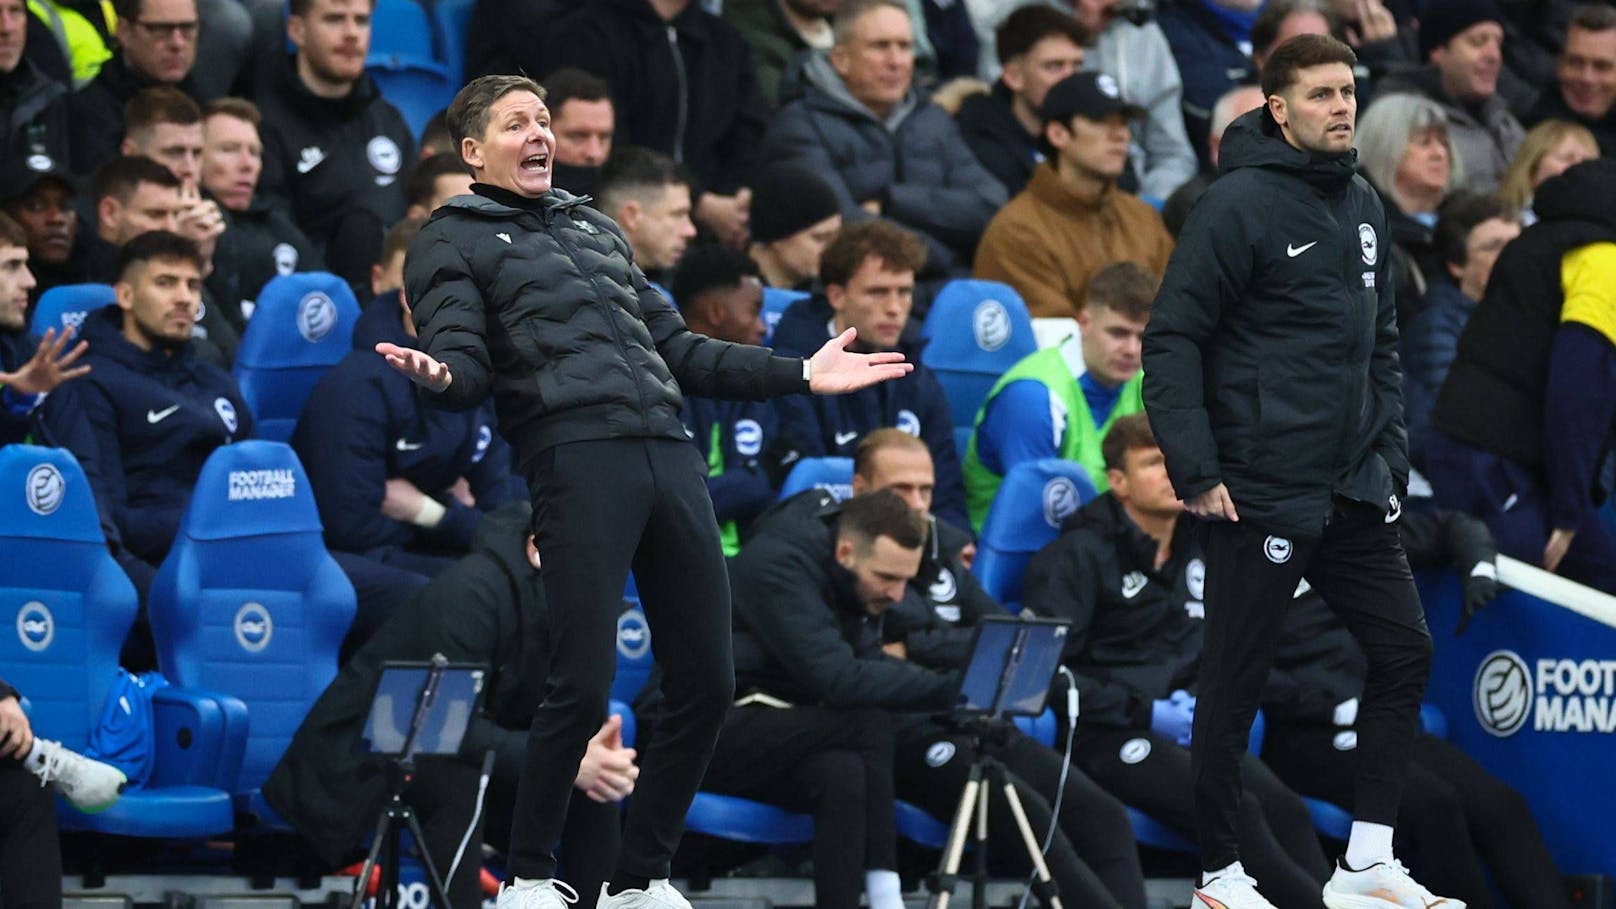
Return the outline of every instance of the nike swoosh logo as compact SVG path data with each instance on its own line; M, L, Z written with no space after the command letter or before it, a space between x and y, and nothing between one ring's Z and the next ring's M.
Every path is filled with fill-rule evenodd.
M849 432L843 433L839 432L834 435L835 442L838 447L848 444L858 437L858 432Z
M424 447L424 443L411 443L400 437L396 442L396 449L401 452L406 452L418 450Z
M1316 245L1318 241L1313 241L1299 247L1287 244L1287 255L1293 258L1298 256Z
M501 232L494 235L499 239L508 244L512 244L512 240L509 234Z
M173 405L160 411L149 410L146 416L149 424L157 424L179 410L179 405Z

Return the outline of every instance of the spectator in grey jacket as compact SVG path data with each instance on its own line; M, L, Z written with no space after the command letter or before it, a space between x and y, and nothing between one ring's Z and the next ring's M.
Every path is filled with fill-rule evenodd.
M924 235L935 265L967 264L978 237L996 210L1008 200L1004 188L977 162L950 116L914 89L914 33L910 16L901 0L847 0L835 21L835 43L829 54L814 55L805 68L805 96L780 109L763 140L765 161L799 163L824 176L836 191L846 218L886 217Z

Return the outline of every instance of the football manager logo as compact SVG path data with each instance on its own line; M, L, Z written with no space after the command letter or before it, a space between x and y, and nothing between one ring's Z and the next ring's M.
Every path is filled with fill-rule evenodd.
M1050 527L1058 529L1064 519L1074 512L1080 504L1077 488L1068 477L1055 477L1046 484L1043 491L1043 505L1044 519Z
M25 495L28 506L36 515L48 516L59 508L65 496L65 479L54 465L46 463L37 465L28 472L25 482Z
M297 315L297 324L299 332L305 340L311 343L317 343L326 337L334 327L337 321L336 306L329 296L320 292L311 292L303 297L299 304Z
M1008 342L1011 332L1010 318L1004 305L996 300L989 299L982 302L977 306L973 314L973 329L976 343L981 350L990 352L1000 349Z
M1476 717L1483 729L1495 736L1506 737L1513 735L1525 725L1531 714L1532 692L1528 666L1515 652L1497 649L1482 660L1475 677L1473 698Z

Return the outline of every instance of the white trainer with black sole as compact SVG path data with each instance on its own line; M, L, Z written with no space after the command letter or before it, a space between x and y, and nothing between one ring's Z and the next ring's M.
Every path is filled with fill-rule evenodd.
M597 905L597 909L693 909L689 901L673 887L667 879L651 880L646 890L627 889L615 895L608 894L608 885L603 885Z
M1400 861L1393 861L1374 864L1360 871L1354 871L1338 861L1334 873L1323 889L1323 901L1327 909L1467 909L1464 901L1436 896L1412 878Z
M31 771L44 785L49 784L80 812L90 814L102 812L116 803L127 783L127 775L113 766L81 755L52 740L36 738L40 752L39 766Z

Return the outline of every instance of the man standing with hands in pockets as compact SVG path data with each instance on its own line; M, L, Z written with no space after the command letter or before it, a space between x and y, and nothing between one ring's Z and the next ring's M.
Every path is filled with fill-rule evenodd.
M850 354L851 330L830 341L810 359L776 357L766 349L717 341L691 333L673 307L645 281L617 224L550 183L555 144L542 88L525 77L495 75L469 82L449 107L448 122L457 149L476 179L472 194L454 198L434 214L409 250L404 281L419 333L420 351L381 343L376 350L447 408L470 408L493 393L501 427L535 496L533 526L547 599L552 607L552 666L545 697L535 712L514 811L508 882L499 896L500 909L560 909L577 897L556 875L551 851L560 834L570 787L587 744L605 717L615 660L615 625L628 572L634 570L663 671L665 713L644 756L616 870L596 905L616 909L689 906L668 881L670 860L733 694L729 587L714 512L705 487L707 465L687 438L680 418L681 390L706 397L756 399L795 393L842 393L906 374L913 368L898 353Z
M1241 790L1239 763L1280 629L1283 610L1304 578L1342 619L1368 657L1368 674L1357 720L1360 742L1354 822L1347 850L1321 894L1328 909L1463 909L1463 902L1436 897L1412 879L1392 854L1393 828L1430 663L1431 640L1395 523L1409 471L1384 210L1374 191L1354 172L1355 54L1328 36L1305 35L1277 47L1263 71L1265 105L1231 124L1220 153L1222 176L1196 206L1172 256L1144 338L1144 401L1177 494L1206 524L1205 637L1191 744L1203 876L1193 901L1197 909L1273 909L1240 865L1235 825Z

